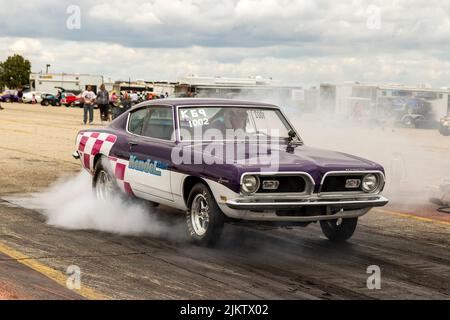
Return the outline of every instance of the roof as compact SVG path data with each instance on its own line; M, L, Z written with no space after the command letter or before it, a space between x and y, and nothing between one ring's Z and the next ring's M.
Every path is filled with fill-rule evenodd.
M214 105L227 106L240 106L257 107L274 108L278 108L278 106L271 104L263 102L228 99L199 98L171 98L169 99L160 99L143 102L140 106L145 105L162 105L160 104L175 106L183 106L187 105L202 106L210 106Z

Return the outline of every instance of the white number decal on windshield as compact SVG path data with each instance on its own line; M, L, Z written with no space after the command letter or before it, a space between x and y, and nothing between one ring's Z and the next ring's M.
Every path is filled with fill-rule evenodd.
M209 119L205 118L206 119L199 119L189 120L189 123L190 127L195 127L200 126L209 125Z

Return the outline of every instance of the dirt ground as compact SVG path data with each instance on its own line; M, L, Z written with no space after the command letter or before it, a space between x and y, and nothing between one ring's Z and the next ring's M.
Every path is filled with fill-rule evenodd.
M413 206L404 203L412 195L398 194L384 210L373 210L361 219L355 236L346 244L334 245L325 240L317 225L299 229L263 230L231 225L226 227L223 239L216 249L194 247L186 242L148 236L142 237L123 236L95 231L72 231L49 226L39 212L12 205L5 200L0 200L0 243L44 267L28 266L33 269L52 270L64 274L69 265L78 265L83 273L82 284L108 299L305 299L394 299L450 299L449 215L436 213L436 207L423 201ZM80 164L71 157L77 132L82 128L82 109L14 104L2 104L6 108L0 112L0 199L8 196L41 191L61 177L74 175L80 171ZM8 254L8 248L0 256L0 275L11 273L17 276L9 279L0 276L0 298L13 299L55 297L47 288L54 288L55 283L49 284L48 274L43 271L41 281L36 273L33 281L41 283L42 290L36 290L36 286L27 286L27 275L11 268L11 263L17 263L21 260ZM450 139L445 145L432 130L409 130L423 145L447 156L450 152ZM382 273L382 289L370 290L366 287L367 269L371 264L380 266ZM62 292L54 294L60 298L82 298L59 284ZM95 125L100 125L97 109Z

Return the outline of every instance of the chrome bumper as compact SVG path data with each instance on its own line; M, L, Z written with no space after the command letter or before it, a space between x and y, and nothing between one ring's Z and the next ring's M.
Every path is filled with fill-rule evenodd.
M320 199L320 197L316 197L308 199L275 202L262 199L251 199L241 198L229 200L226 203L227 207L236 211L231 215L234 218L246 220L263 221L310 222L324 220L331 220L339 218L353 218L361 216L368 212L372 207L382 207L388 203L388 199L382 196L378 196L350 199ZM279 210L293 210L307 207L312 208L324 207L328 213L334 209L340 210L333 214L286 216L275 213Z
M345 210L367 208L384 206L388 203L388 199L381 196L375 196L377 197L346 200L321 200L317 199L311 200L285 201L287 202L279 201L278 202L272 201L265 201L261 198L257 199L249 199L243 198L228 200L226 203L228 207L238 210L271 210L294 209L305 207L321 206L335 208L341 208Z

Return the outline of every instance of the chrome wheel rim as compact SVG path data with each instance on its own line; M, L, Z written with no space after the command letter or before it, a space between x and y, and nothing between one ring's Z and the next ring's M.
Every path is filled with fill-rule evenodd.
M110 177L108 173L103 170L99 172L96 185L96 194L98 199L101 200L106 200L110 199L113 192L113 182Z
M209 207L208 202L206 198L203 194L197 194L193 200L191 210L191 218L192 226L195 232L199 236L203 236L206 232L208 228L209 224Z

